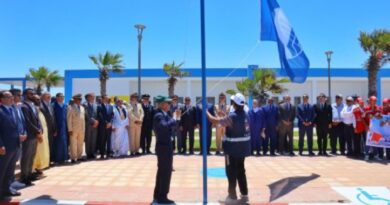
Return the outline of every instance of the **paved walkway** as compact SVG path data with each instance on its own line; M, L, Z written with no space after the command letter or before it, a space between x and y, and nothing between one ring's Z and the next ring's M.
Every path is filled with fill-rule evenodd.
M285 203L312 203L349 202L346 198L335 191L333 187L370 186L382 186L390 188L390 168L385 161L381 162L368 162L350 159L342 156L326 157L250 157L246 159L246 166L249 190L250 203L266 203L270 202ZM145 203L151 202L155 179L156 165L156 157L152 155L139 157L87 162L78 164L51 168L45 172L46 178L35 182L35 185L21 190L23 196L12 199L17 202L27 199L46 198L60 200L74 200L104 202L126 202L132 204L136 202ZM202 158L198 156L185 156L175 155L174 160L174 170L169 197L179 202L202 202ZM224 158L220 156L208 156L208 165L214 176L208 179L208 196L210 202L222 202L227 194L227 180L223 176Z

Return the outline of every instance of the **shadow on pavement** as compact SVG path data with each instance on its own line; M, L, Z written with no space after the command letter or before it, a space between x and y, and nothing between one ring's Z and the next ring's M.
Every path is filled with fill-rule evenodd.
M279 180L269 185L268 186L270 190L271 195L270 196L270 202L274 201L279 198L287 194L302 185L306 183L319 177L321 176L313 173L309 176L304 176L290 177Z

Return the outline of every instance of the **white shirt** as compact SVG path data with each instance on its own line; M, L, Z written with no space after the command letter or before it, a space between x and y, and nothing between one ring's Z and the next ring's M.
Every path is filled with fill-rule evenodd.
M356 106L354 105L349 106L345 105L340 114L341 114L342 119L344 124L350 125L354 125L352 126L356 127L356 122L355 117L353 113L353 111Z

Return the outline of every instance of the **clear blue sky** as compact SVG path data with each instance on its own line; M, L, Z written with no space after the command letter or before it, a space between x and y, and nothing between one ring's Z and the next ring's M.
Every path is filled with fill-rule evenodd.
M187 68L200 67L200 33L199 0L57 0L0 0L0 77L23 77L29 68L44 65L52 69L96 69L89 59L88 55L106 51L123 53L126 67L133 68L137 67L137 48L136 31L133 25L140 22L146 25L143 42L143 67L159 68L166 62L174 60L178 62L184 61ZM334 51L332 66L341 68L362 67L367 57L360 47L357 39L360 31L371 31L376 28L390 28L390 0L278 0L291 24L314 68L327 66L324 51L330 49ZM260 21L259 0L206 0L207 67L245 67L249 64L257 64L263 67L279 67L276 44L271 42L260 42L248 58L244 58L256 44L259 38Z

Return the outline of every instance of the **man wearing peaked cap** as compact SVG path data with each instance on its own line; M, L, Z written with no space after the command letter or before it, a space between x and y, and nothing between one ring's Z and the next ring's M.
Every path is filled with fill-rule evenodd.
M140 142L141 138L141 132L144 115L143 109L141 104L138 101L138 94L134 92L131 96L130 101L130 105L128 110L130 122L129 131L129 142L131 155L139 155Z
M179 108L173 115L173 119L168 113L170 109L170 105L171 99L165 96L160 96L160 95L156 97L155 96L154 101L158 103L158 108L153 118L153 128L156 135L156 145L155 149L158 161L157 165L158 167L156 177L155 188L154 190L153 201L159 204L172 204L175 202L167 198L169 191L172 172L173 156L172 131L173 127L177 125L180 120L181 112Z
M82 160L83 149L85 134L85 110L83 106L81 106L82 95L81 94L77 94L73 96L74 104L69 106L69 108L67 112L67 125L69 137L70 147L70 157L73 164L77 161Z
M150 150L152 138L153 118L154 113L155 111L154 107L150 104L150 95L148 94L143 94L142 97L142 107L144 114L141 131L141 145L142 153L145 154L150 154L151 152Z

